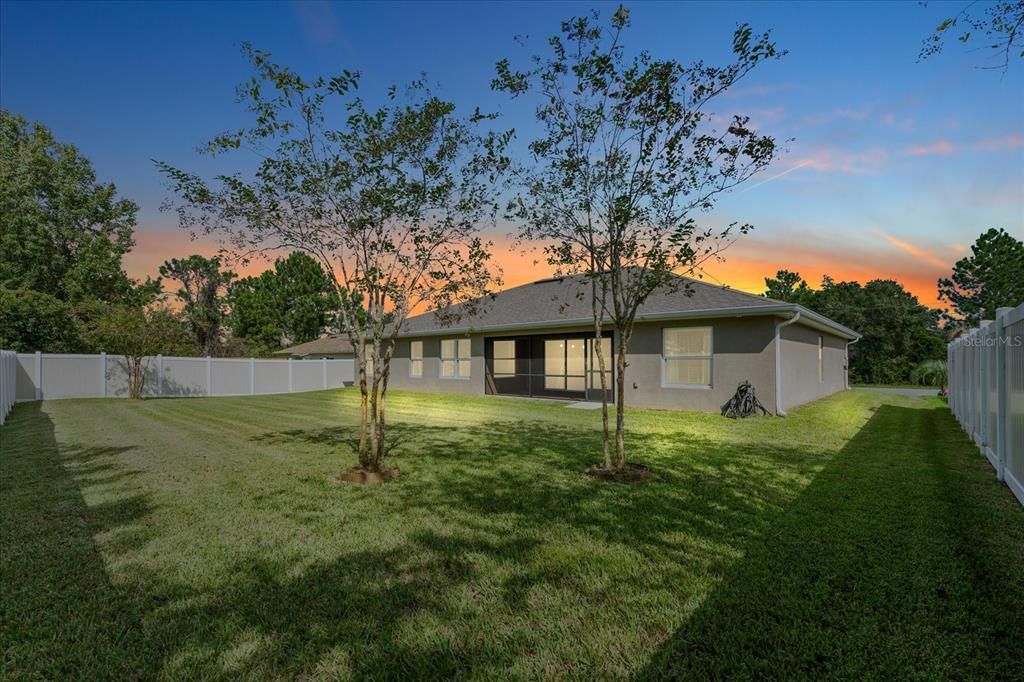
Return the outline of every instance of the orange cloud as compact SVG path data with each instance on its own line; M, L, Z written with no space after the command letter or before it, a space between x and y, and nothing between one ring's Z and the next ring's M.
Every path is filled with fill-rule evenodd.
M135 230L135 247L123 259L125 269L130 277L142 280L147 276L158 277L160 265L170 258L180 258L195 254L210 257L218 254L221 245L215 240L208 237L191 240L183 230L168 230L140 227ZM273 258L251 258L248 263L229 262L228 267L241 276L257 275L272 265Z
M904 153L911 156L932 155L947 155L953 152L955 148L953 144L947 140L941 139L929 145L917 146L913 146L906 149Z
M886 245L874 246L863 240L853 245L839 245L819 234L790 234L768 237L746 237L724 252L725 261L707 263L703 269L710 283L725 284L740 290L758 294L764 292L764 277L773 277L780 268L798 271L814 288L819 285L823 276L828 275L839 281L855 280L863 283L877 278L898 280L925 305L941 307L937 299L936 278L947 275L956 256L944 259L925 249L878 231ZM125 258L126 269L132 277L156 276L160 263L169 258L186 256L195 253L208 256L215 255L219 248L216 241L200 239L191 242L183 231L140 228L136 234L138 247ZM503 270L503 289L552 276L553 271L539 246L528 249L518 246L505 235L488 234L493 243L494 262ZM268 260L255 260L245 267L231 266L244 276L257 274L272 265ZM963 251L963 246L946 247L947 252Z
M874 233L881 237L893 246L913 256L924 260L940 268L946 268L948 264L941 258L908 242L896 238L880 230L875 230Z

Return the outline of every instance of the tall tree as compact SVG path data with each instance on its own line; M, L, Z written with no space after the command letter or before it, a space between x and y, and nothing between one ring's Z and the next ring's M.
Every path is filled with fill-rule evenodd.
M946 17L924 41L919 56L919 60L926 59L942 52L947 40L954 35L958 43L978 45L976 49L989 51L995 61L979 68L1002 70L1005 74L1013 58L1024 58L1024 52L1021 48L1021 41L1024 36L1024 0L1000 0L986 3L971 2L961 3L961 9L957 14ZM944 7L949 7L950 3L944 3Z
M185 204L178 210L182 225L191 230L224 234L236 250L299 249L318 259L334 285L339 303L336 320L356 349L361 401L359 468L367 472L382 472L386 452L385 409L390 361L397 337L412 310L433 308L444 322L474 311L472 301L487 292L494 279L487 245L478 234L486 221L495 219L494 188L505 161L501 151L510 137L477 130L486 117L477 112L467 117L456 116L455 106L434 96L423 81L411 84L404 99L393 86L384 105L373 109L354 93L359 75L345 71L333 77L309 80L271 60L270 54L244 47L256 74L239 91L254 118L254 124L235 133L218 136L209 145L210 152L257 151L261 160L254 177L220 176L212 183L162 163L158 165Z
M622 41L630 22L628 9L620 6L605 26L597 13L562 22L560 34L549 39L550 55L536 56L525 70L515 70L507 59L498 62L492 87L516 97L535 96L540 133L529 145L529 160L518 169L519 194L510 205L510 217L520 225L521 237L545 243L548 261L562 273L582 273L589 289L596 337L601 337L603 325L613 327L617 335L615 461L610 456L605 358L597 345L603 399L603 471L621 472L626 465L624 445L627 353L638 309L654 291L686 286L674 273L692 271L750 225L733 224L719 231L703 223L698 216L714 207L717 197L766 167L776 153L775 141L752 130L747 117L735 116L719 130L712 122L708 108L760 63L783 55L766 34L756 36L745 24L735 31L732 41L733 63L714 67L698 61L688 65L669 59L657 59L646 52L628 56Z
M953 316L947 316L951 324L971 327L977 326L982 319L994 319L997 308L1005 306L1015 306L1024 303L1024 242L1015 238L1004 230L992 228L981 235L971 247L971 255L957 261L953 267L951 277L938 279L938 298L947 301L953 306Z
M764 296L772 299L805 305L809 305L813 302L814 292L798 273L786 270L779 270L774 278L765 278L766 289Z
M221 256L209 258L198 255L193 255L186 258L167 260L159 269L161 276L178 281L182 285L175 294L177 298L183 305L182 311L188 327L193 334L198 352L205 355L216 355L221 345L223 324L226 312L226 302L225 297L228 287L235 276L231 271L221 270Z
M230 324L234 336L245 341L249 349L263 354L279 349L282 343L297 344L317 339L327 327L333 325L333 316L339 304L334 286L318 261L303 252L297 251L275 261L274 267L255 277L248 277L237 281L229 288Z
M159 292L159 282L148 281L140 287L125 274L121 264L122 257L134 246L132 236L138 208L132 201L118 197L114 184L98 182L91 164L74 146L56 141L50 130L40 123L30 124L21 116L0 109L0 284L10 289L24 289L46 294L72 304L93 298L106 303L147 303Z

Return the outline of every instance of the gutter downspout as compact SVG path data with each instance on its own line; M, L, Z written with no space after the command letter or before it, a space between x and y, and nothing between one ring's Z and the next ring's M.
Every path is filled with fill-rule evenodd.
M801 315L800 311L796 311L791 318L783 322L777 322L775 326L775 398L776 416L786 416L786 412L782 407L782 387L781 364L781 329L800 320Z
M854 344L860 341L862 337L858 337L850 341L848 341L845 346L845 365L846 369L845 374L845 389L849 390L849 347Z

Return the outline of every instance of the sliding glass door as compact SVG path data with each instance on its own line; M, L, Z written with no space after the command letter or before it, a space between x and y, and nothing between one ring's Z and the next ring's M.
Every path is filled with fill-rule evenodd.
M539 335L485 339L485 353L487 372L487 392L494 394L539 396L572 399L600 399L600 373L598 369L593 334L581 333L571 335ZM610 336L601 340L606 362L605 375L609 392L612 388L612 343Z

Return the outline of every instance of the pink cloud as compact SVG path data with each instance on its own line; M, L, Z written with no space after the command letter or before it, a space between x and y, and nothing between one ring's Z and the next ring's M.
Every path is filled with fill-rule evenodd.
M884 148L874 148L859 152L849 152L835 148L820 148L811 151L808 155L796 160L795 166L805 166L820 172L841 172L853 174L869 174L874 172L888 159L888 154Z
M973 145L975 149L990 151L1001 151L1009 149L1015 149L1024 146L1024 138L1020 135L1011 133L1003 136L988 138L980 140Z
M933 253L928 251L909 242L899 239L880 230L874 230L875 234L879 236L896 248L939 268L944 268L948 266L946 260Z
M905 149L904 153L912 156L935 155L947 155L951 153L955 150L955 146L947 140L941 139L933 143L928 145L913 146Z

